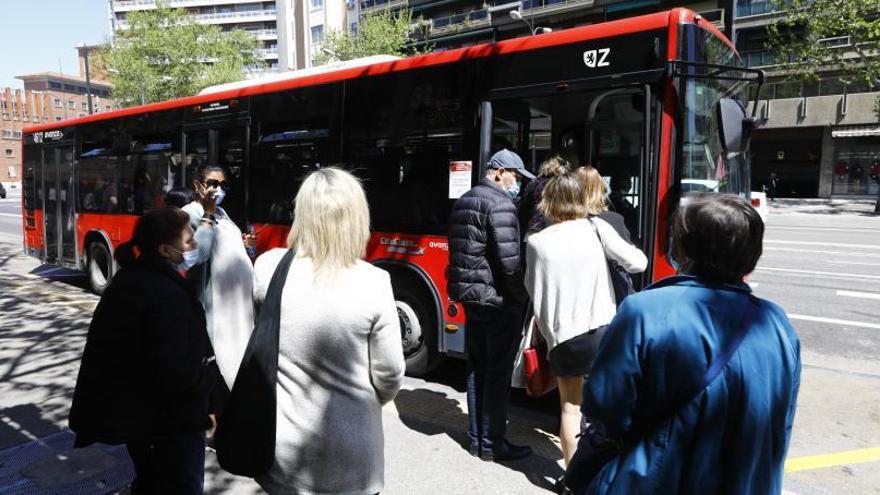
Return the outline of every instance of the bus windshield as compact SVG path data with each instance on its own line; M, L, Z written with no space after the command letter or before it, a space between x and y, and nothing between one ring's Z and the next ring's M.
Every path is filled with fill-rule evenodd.
M681 189L682 195L691 192L716 192L748 195L750 184L748 161L744 153L725 153L721 144L716 106L720 99L742 96L748 82L718 79L685 77L681 79L682 89L682 144ZM701 63L734 66L739 65L732 49L711 33L695 27L685 36L687 48L694 55L688 59ZM703 70L694 68L698 73Z

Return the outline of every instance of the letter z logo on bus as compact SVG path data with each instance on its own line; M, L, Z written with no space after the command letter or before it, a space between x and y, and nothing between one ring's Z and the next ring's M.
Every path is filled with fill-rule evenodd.
M610 62L607 60L610 54L610 48L604 48L596 50L588 50L583 53L583 60L586 66L590 68L605 67L609 66Z

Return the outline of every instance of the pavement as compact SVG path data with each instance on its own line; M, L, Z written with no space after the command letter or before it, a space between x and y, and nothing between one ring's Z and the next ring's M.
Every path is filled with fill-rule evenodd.
M808 495L839 493L880 493L880 361L880 217L866 211L869 205L831 206L841 213L815 213L816 203L776 201L768 219L764 256L751 281L757 295L781 304L789 314L801 340L804 365L801 390L785 480L786 493ZM0 225L0 426L0 494L47 493L124 493L132 475L130 462L121 448L102 445L85 452L71 451L72 436L66 428L66 419L88 322L98 298L89 293L80 274L41 265L21 254L20 232L5 232ZM562 472L558 442L558 405L553 395L540 400L529 399L517 390L511 395L510 440L535 447L536 454L527 460L502 464L486 463L470 456L465 449L467 424L463 362L452 361L424 379L407 377L398 398L383 409L387 494L436 493L479 493L520 494L549 493L552 480ZM224 473L210 453L206 466L206 493L262 493L253 481Z

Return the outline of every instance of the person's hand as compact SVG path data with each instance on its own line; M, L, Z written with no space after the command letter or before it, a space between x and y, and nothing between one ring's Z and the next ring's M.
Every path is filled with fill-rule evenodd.
M254 234L244 234L242 235L243 243L245 248L256 248L256 235Z
M195 185L197 200L202 206L206 214L216 214L216 200L214 197L214 192L212 188L208 188L201 181L196 181Z

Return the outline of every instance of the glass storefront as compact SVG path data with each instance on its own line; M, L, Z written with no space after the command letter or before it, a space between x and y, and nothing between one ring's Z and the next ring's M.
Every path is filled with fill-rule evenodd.
M835 154L833 168L833 174L832 195L862 195L877 196L880 185L872 178L872 174L880 173L880 137L848 137L846 138L836 138L834 144Z

